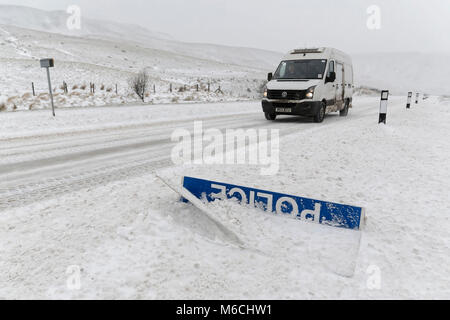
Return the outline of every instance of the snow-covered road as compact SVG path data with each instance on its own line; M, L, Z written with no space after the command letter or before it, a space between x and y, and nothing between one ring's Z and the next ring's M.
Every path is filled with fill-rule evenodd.
M0 114L0 298L269 298L450 298L449 230L450 146L447 140L450 133L450 107L433 97L409 111L405 110L405 98L391 97L387 127L377 125L379 98L357 97L348 119L330 114L323 124L316 124L307 119L283 117L275 122L265 121L258 102L65 109L57 111L57 118L53 119L48 110ZM225 202L210 205L218 219L245 242L245 248L238 248L221 239L216 229L195 209L178 202L179 197L154 176L156 169L176 182L185 173L213 179L325 200L366 206L368 215L367 227L362 233L342 231L283 219ZM169 139L173 131L181 128L193 131L194 120L202 120L206 129L257 128L281 129L280 173L275 177L262 177L256 168L242 166L194 166L190 168L174 167L170 157L173 144ZM72 290L66 286L68 266L81 267L81 289ZM377 272L381 281L377 287Z
M10 132L3 130L6 138L1 140L0 159L0 210L24 205L66 193L142 175L173 164L170 157L174 144L170 139L172 132L180 128L192 130L193 120L202 121L205 129L212 128L223 130L256 128L279 129L281 136L318 127L308 119L286 117L273 123L265 121L258 102L245 103L207 104L194 107L199 109L213 108L217 110L215 115L200 116L157 122L159 117L155 116L151 122L140 122L140 115L159 112L164 108L185 109L191 106L166 106L151 108L144 106L127 108L130 117L122 122L99 127L89 127L82 123L87 110L89 112L87 122L95 121L105 113L117 115L114 120L118 121L123 113L123 108L103 108L94 113L87 109L59 110L57 122L66 122L61 129L49 116L48 111L36 111L37 117L31 117L31 123L17 122L13 132L18 129L27 130L27 134L19 134L15 136ZM359 105L359 113L373 107L372 102ZM39 120L47 122L50 127L41 130L43 123L39 122L39 127L33 130L33 126ZM343 119L332 117L326 120L328 125ZM221 114L225 108L236 113ZM20 116L15 120L22 120ZM198 114L203 114L201 109Z
M98 130L88 130L59 134L55 132L33 136L6 139L1 141L2 145L0 152L0 210L24 205L56 196L60 194L79 190L150 173L157 169L172 166L171 151L174 145L170 138L173 131L181 128L192 129L193 118L184 120L176 120L168 122L143 124L123 123L119 126ZM202 117L195 117L196 121L202 121L205 129L214 128L222 130L237 128L280 128L282 135L291 133L293 129L300 130L298 120L287 119L271 124L265 120L255 103L248 103L254 112ZM61 110L57 116L64 118L66 112L73 114L73 110ZM138 109L150 112L149 107L137 107L131 109ZM83 109L78 109L77 117L83 117ZM117 108L102 112L115 112ZM204 107L215 107L218 105L210 105ZM305 125L303 130L311 126Z

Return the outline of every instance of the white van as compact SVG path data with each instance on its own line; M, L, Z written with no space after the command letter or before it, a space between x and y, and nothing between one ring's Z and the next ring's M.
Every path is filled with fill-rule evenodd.
M316 49L296 49L286 55L274 74L269 72L267 88L264 93L264 98L262 102L262 106L267 120L275 120L278 115L290 115L309 116L313 117L315 122L321 123L328 112L340 112L340 116L347 116L349 110L352 106L353 87L353 68L350 56L338 50L331 48L318 48Z

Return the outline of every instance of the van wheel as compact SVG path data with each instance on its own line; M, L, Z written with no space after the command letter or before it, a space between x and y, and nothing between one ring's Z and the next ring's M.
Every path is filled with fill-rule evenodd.
M322 123L324 120L326 111L326 107L325 103L322 103L322 107L319 109L317 113L314 117L314 122L318 123Z
M276 120L277 116L276 114L265 113L265 118L270 121L272 121Z
M347 100L345 104L345 105L344 109L340 111L340 115L341 117L345 117L348 116L349 108L349 101Z

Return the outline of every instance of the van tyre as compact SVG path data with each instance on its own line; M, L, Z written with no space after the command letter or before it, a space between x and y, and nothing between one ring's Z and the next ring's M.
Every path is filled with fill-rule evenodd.
M320 109L318 111L314 117L314 122L318 123L322 123L324 120L326 111L326 107L325 103L322 103L322 105Z
M270 121L272 121L276 120L277 116L276 114L266 113L265 114L265 118Z
M347 100L345 104L344 110L343 108L340 112L340 116L342 117L346 117L348 116L349 108L349 101Z

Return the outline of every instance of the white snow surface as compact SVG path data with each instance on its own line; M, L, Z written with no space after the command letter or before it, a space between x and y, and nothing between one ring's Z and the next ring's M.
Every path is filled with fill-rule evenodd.
M0 298L129 299L387 299L450 298L450 201L450 143L450 105L447 98L432 97L406 111L406 97L390 97L388 125L378 125L379 98L357 97L347 119L332 114L319 126L308 119L283 117L274 122L264 121L259 102L62 109L54 120L48 111L0 113ZM156 172L174 185L180 184L182 175L189 175L323 200L360 205L368 209L365 230L357 232L310 224L273 215L229 201L207 204L208 208L218 222L240 238L244 245L237 245L226 237L219 227L193 206L179 202L180 197L156 177ZM193 129L193 120L203 120L206 128L258 128L281 129L280 171L276 176L264 177L257 166L175 166L170 162L171 134L177 128ZM69 290L67 268L74 265L81 267L81 290ZM373 270L380 270L380 288L371 288Z

